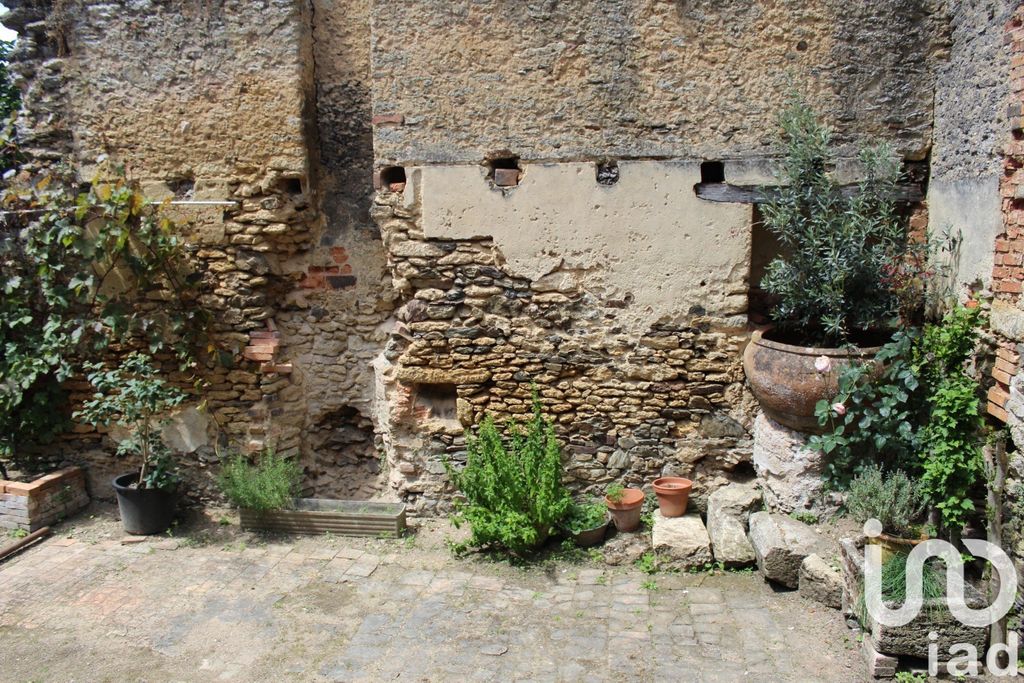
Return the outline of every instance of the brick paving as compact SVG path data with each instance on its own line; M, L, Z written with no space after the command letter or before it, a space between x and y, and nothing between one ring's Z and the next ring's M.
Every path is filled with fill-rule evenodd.
M228 527L123 545L113 514L105 510L86 525L71 526L0 567L0 679L7 681L138 680L161 681L448 681L860 681L864 669L839 614L801 600L795 593L774 593L757 574L643 574L633 567L556 563L522 569L491 561L452 558L443 547L441 531L428 527L412 540L349 539L340 537L264 539Z

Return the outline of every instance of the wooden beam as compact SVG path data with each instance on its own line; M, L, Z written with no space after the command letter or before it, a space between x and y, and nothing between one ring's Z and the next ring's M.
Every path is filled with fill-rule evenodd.
M726 183L698 183L695 187L696 196L707 201L725 203L743 203L758 204L767 202L779 191L778 186L733 185ZM897 186L893 199L901 203L915 203L923 200L924 196L918 184L903 184ZM850 197L857 193L858 185L842 185L841 190L844 197Z

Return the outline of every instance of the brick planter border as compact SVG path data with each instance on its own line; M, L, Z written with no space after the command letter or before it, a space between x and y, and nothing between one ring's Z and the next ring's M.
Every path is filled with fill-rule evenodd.
M20 482L0 480L0 529L21 529L31 532L69 516L86 506L90 500L86 488L84 472L78 467L69 467L42 476L30 482Z

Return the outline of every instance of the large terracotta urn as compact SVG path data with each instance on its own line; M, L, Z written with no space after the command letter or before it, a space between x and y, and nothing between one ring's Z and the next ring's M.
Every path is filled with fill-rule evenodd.
M823 432L815 416L815 407L819 400L830 400L838 394L838 379L842 369L852 364L871 361L881 347L822 348L799 346L772 340L770 330L754 332L744 352L743 364L752 392L766 415L772 420L797 431L808 433L819 433Z

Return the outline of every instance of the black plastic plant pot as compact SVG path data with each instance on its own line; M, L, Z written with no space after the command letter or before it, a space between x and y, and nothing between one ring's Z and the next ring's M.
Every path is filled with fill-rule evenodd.
M148 535L160 533L166 530L172 523L176 506L176 492L157 489L139 489L131 487L138 481L138 472L133 472L117 476L112 483L116 494L123 527L128 534L137 535Z

